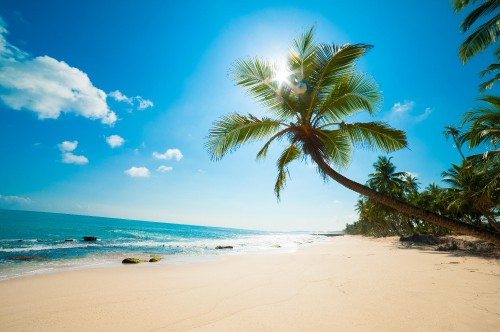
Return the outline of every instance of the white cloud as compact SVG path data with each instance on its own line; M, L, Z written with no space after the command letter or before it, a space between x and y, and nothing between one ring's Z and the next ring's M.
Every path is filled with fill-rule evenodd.
M87 74L76 68L70 66L64 62L47 56L32 58L26 58L12 57L5 59L5 53L0 58L0 84L1 88L0 98L6 105L16 110L28 110L37 113L39 119L57 119L61 113L73 113L94 120L101 120L103 124L113 125L117 119L116 115L108 106L106 102L106 94L101 90L93 86Z
M119 102L125 102L129 104L132 104L133 102L132 98L130 98L121 93L119 90L117 90L109 93L108 96L112 97L115 100Z
M168 172L173 170L173 167L162 165L157 168L157 172L162 172L160 173Z
M15 110L24 110L31 111L37 114L39 119L57 119L63 113L72 113L93 120L100 120L103 124L112 125L118 120L115 112L111 110L106 100L108 96L104 91L94 86L86 73L81 70L49 56L39 56L35 57L10 44L6 38L8 34L5 23L0 16L0 100L9 107ZM153 106L152 102L139 96L130 98L117 90L108 94L115 100L131 104L136 103L139 111Z
M62 162L68 164L74 164L83 165L88 163L89 161L85 156L81 155L74 155L74 154L70 152L67 152L62 154Z
M31 199L27 197L15 196L8 196L0 195L0 203L13 204L26 204L31 202Z
M131 167L131 168L123 172L132 177L149 177L151 174L148 168L144 167Z
M152 101L151 100L143 99L142 97L138 96L134 98L139 102L138 110L144 110L150 107L153 107L154 105Z
M415 105L415 102L406 100L402 103L398 102L393 105L392 110L393 112L400 113L405 113L403 112L411 111Z
M183 157L183 155L180 150L175 148L176 149L167 149L165 153L162 154L157 152L153 152L153 154L152 154L154 158L162 160L170 160L175 158L178 161L182 159Z
M133 105L135 101L138 105L137 104L137 109L141 111L154 106L154 104L151 100L145 99L144 98L140 96L132 97L128 97L118 90L109 93L108 96L112 97L115 101L122 102L132 105Z
M416 121L419 122L420 122L424 120L432 113L432 109L431 108L427 107L422 114L416 117Z
M114 148L122 146L124 142L124 140L121 136L117 135L112 135L108 137L106 137L106 141L111 148Z
M73 142L68 141L64 141L60 144L58 144L58 146L62 153L63 152L70 152L76 149L77 145L78 145L78 141L71 141Z
M85 156L81 155L76 155L71 152L77 148L78 144L78 141L74 140L76 141L63 141L62 143L58 144L58 146L62 154L62 162L68 164L74 164L83 165L88 163L89 161Z

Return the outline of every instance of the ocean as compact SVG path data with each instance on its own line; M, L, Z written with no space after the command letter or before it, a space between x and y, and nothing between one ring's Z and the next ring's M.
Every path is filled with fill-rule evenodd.
M147 260L152 256L160 257L161 261L157 263L142 263L147 265L180 264L203 260L213 259L218 256L264 252L290 252L302 245L326 241L327 237L306 232L271 232L198 226L76 215L10 210L0 210L0 280L21 276L84 268L122 266L121 262L124 258L131 257ZM85 241L84 237L97 237L95 241ZM231 246L233 249L217 249L218 246Z

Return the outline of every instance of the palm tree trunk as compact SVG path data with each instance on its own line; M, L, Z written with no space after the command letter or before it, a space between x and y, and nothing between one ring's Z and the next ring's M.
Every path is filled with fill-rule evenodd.
M473 225L458 221L435 213L400 201L386 196L370 188L345 177L334 170L319 156L314 154L310 154L311 157L318 166L321 171L340 184L358 193L385 205L407 214L459 233L472 236L492 243L500 247L500 234L494 233Z

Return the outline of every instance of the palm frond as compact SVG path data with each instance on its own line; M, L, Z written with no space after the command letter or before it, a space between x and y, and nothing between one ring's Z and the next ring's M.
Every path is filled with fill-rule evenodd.
M500 97L498 96L488 95L478 99L488 103L489 104L475 109L464 114L462 122L464 124L468 123L469 127L464 136L469 143L469 148L473 148L478 146L481 144L490 144L494 146L500 144Z
M309 78L308 82L314 89L319 90L326 86L329 86L337 82L337 78L342 77L351 72L357 60L373 47L372 45L362 44L347 44L342 46L338 46L334 44L319 44L313 63L314 69Z
M454 8L454 12L457 13L459 12L469 4L470 0L452 0L452 5ZM474 4L477 0L473 0Z
M350 124L343 122L339 124L340 129L350 138L353 145L365 148L374 149L379 149L386 152L392 152L407 147L407 142L406 135L404 131L394 129L383 122L350 123Z
M341 169L345 169L350 164L352 151L352 145L348 137L340 130L321 130L318 136L319 140L323 143L323 155L325 160Z
M492 78L484 82L479 85L479 89L481 93L486 91L487 90L492 88L495 83L500 81L500 73L498 73Z
M500 70L500 63L494 63L492 64L491 64L484 70L480 72L480 77L484 77L484 76Z
M321 117L326 123L331 122L339 122L346 117L354 114L360 111L366 111L372 115L380 106L382 99L381 93L377 84L371 77L363 73L352 73L341 80L330 90L315 114L315 117Z
M488 103L495 108L495 109L500 110L500 96L490 95L486 95L477 99Z
M314 37L314 25L309 30L302 34L299 38L295 39L289 53L288 60L289 69L301 79L301 80L310 75L310 65L314 59L315 54L317 49L313 39Z
M277 132L282 124L279 122L269 118L265 118L260 119L250 114L246 116L235 113L231 113L214 122L209 132L205 146L209 153L212 160L219 160L229 152L233 152L243 144L258 140L272 135Z
M290 89L285 85L281 85L273 78L277 70L276 66L265 60L256 58L254 59L241 59L235 62L229 76L234 79L236 84L245 87L250 95L266 107L275 112L280 119L287 119L294 116L293 106L289 103L292 101Z
M284 135L289 131L289 128L288 127L282 130L281 130L275 134L269 139L258 153L256 157L256 159L264 159L267 155L268 150L270 145L274 140L278 138L278 139Z
M461 32L465 32L469 30L469 29L478 19L491 13L500 5L500 2L497 0L493 0L491 1L487 1L482 4L467 15L460 25Z
M274 191L277 197L278 201L280 200L280 195L281 191L285 186L288 175L289 177L288 165L293 161L299 159L302 155L301 150L293 144L285 149L280 156L277 162L278 174L274 189Z
M470 34L462 44L459 49L459 55L464 65L467 61L467 60L479 52L485 50L488 46L496 41L500 32L500 14L497 14L496 16L486 22L475 29L473 33Z

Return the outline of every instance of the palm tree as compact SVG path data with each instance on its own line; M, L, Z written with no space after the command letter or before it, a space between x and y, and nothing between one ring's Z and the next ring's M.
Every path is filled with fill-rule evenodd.
M258 117L252 114L244 115L233 113L219 118L209 131L206 146L212 160L219 160L244 144L268 138L256 158L264 158L272 142L281 140L288 143L277 161L278 174L275 186L275 192L278 198L287 180L289 163L298 160L311 160L325 179L329 178L356 192L397 210L459 232L469 234L500 245L500 235L419 208L384 195L366 186L346 178L333 168L344 169L349 163L353 147L361 147L391 152L408 146L404 132L393 128L382 122L345 122L346 118L361 111L373 115L381 101L381 95L374 80L365 74L355 70L355 62L372 47L365 44L348 44L339 46L334 44L315 44L313 40L313 27L294 42L288 57L287 69L262 59L241 59L234 64L231 74L237 85L244 86L274 117Z
M448 208L466 212L472 212L474 215L474 210L480 212L479 215L483 215L491 226L496 232L500 233L500 225L495 219L494 210L500 203L500 191L497 186L496 193L487 190L491 177L498 174L493 174L488 170L474 169L473 165L469 162L463 161L462 165L452 164L452 168L442 173L443 177L443 181L451 185L449 192L452 200Z
M500 0L472 0L472 4L479 6L469 13L461 23L460 28L461 32L465 33L479 20L485 18L494 13L494 16L487 20L476 28L466 39L459 48L459 56L464 64L472 57L478 53L485 50L488 46L496 42L500 32L500 14L496 10L500 4ZM481 84L480 89L481 92L492 87L495 82L500 80L500 63L495 63L488 66L481 74L481 78L487 74L496 74L493 78ZM471 3L471 0L453 0L452 5L456 14L461 11ZM495 52L496 58L500 60L500 47Z
M417 177L412 174L408 173L405 173L403 177L403 188L407 195L411 195L418 194L419 184Z
M377 161L373 165L375 169L375 172L370 174L369 175L368 185L373 189L377 190L377 191L386 195L395 196L398 192L402 192L404 184L403 177L407 174L404 172L396 172L396 167L391 161L392 157L379 156Z
M469 124L469 127L467 131L464 135L464 140L469 142L469 150L483 144L492 149L493 154L499 154L498 150L494 151L500 144L500 97L489 95L478 99L487 103L486 105L465 113L463 120L463 124Z
M459 129L453 126L445 126L445 131L443 132L447 140L450 136L451 136L462 158L462 160L465 160L465 157L462 152L461 147L463 144L463 140L461 139L462 135Z

